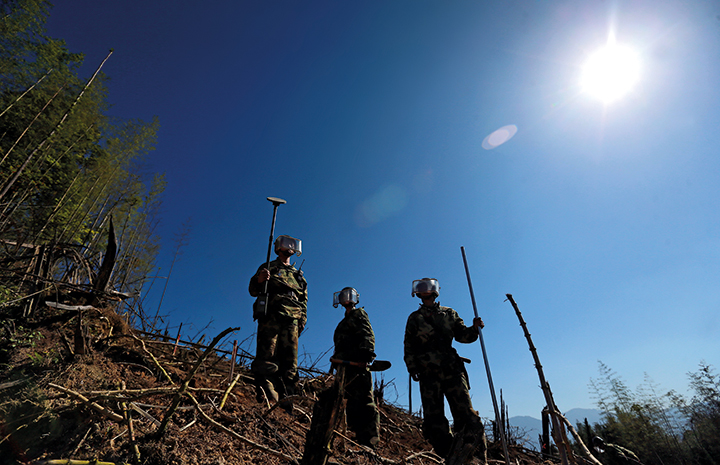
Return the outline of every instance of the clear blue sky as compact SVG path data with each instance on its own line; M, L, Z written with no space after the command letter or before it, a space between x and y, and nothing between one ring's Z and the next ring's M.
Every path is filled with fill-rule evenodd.
M357 288L376 332L378 357L394 362L384 379L396 381L399 404L407 404L407 373L401 356L405 319L419 304L410 295L412 280L428 276L440 280L440 303L455 308L468 323L474 316L459 246L466 248L495 388L502 391L511 415L538 415L544 403L532 357L506 293L512 293L525 317L560 410L595 407L588 386L602 360L634 389L647 373L664 390L687 390L687 376L703 360L720 368L720 6L712 1L305 1L57 1L48 25L50 35L65 39L70 50L87 54L83 74L90 75L112 47L115 51L106 65L112 116L149 120L157 114L161 124L157 149L150 156L148 170L166 173L168 181L160 230L163 247L158 264L166 275L175 249L175 236L189 219L192 231L172 274L162 306L171 326L201 328L211 321L210 337L230 326L243 327L234 337L243 341L255 332L247 280L265 259L272 212L268 195L288 200L278 211L276 233L302 238L309 291L309 322L299 350L312 360L332 346L332 333L343 313L331 306L333 293L348 285ZM580 86L581 66L594 51L607 43L610 33L640 56L640 80L626 96L607 105ZM455 346L473 361L469 368L474 405L485 418L493 412L479 343ZM490 133L508 124L517 126L515 137L490 151L481 146ZM163 283L156 283L145 305L156 308Z

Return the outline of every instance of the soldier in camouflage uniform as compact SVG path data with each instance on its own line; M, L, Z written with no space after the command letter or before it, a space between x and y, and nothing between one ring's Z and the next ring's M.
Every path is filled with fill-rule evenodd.
M264 292L265 281L268 281L267 310L265 314L255 313L254 317L258 322L256 358L250 366L255 375L258 392L258 399L262 398L262 389L270 400L276 401L280 398L295 394L298 377L297 367L298 349L298 338L306 323L307 317L307 283L302 273L289 263L290 257L295 254L301 255L301 240L283 235L277 238L273 246L278 257L269 263L269 270L266 264L261 265L249 284L249 292L254 298Z
M368 315L362 307L356 308L359 295L354 288L347 287L340 291L335 293L333 300L334 308L341 304L345 309L345 315L338 325L334 333L334 341L335 351L332 358L348 362L355 362L366 365L372 362L376 356L374 352L375 344L374 332L370 323ZM374 448L379 444L379 413L374 400L372 378L368 367L347 364L345 370L345 376L346 382L344 390L347 401L347 415L348 427L356 433L356 442Z
M445 457L449 454L453 439L453 435L444 412L444 398L447 398L454 421L454 429L456 434L467 428L473 428L476 432L484 429L477 413L473 408L469 394L469 385L464 363L452 346L453 339L463 343L471 343L478 339L478 332L484 325L480 318L474 318L473 326L467 327L456 311L451 308L441 306L434 301L439 295L439 286L436 279L424 278L413 282L412 295L420 297L422 302L419 309L410 315L407 322L404 341L404 358L408 371L414 380L419 381L423 413L423 434L431 444L438 455Z

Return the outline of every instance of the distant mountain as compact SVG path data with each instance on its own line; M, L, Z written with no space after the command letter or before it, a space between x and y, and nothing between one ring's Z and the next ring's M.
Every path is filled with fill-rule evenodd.
M525 443L525 447L539 449L539 437L542 431L542 423L540 419L528 416L516 416L510 418L509 421L512 431L511 432L518 441ZM600 422L601 418L601 414L599 410L595 409L586 409L576 408L563 413L563 414L571 423L575 428L578 422L582 423L587 419L590 425Z

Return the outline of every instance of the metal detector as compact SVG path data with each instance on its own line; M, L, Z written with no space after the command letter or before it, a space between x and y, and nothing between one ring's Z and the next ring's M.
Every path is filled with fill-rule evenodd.
M253 306L253 318L256 320L267 315L268 293L269 278L264 284L264 288L263 293L259 294ZM272 202L273 206L273 213L266 260L266 269L269 269L269 265L271 256L276 218L277 208L278 206L286 203L286 201L282 199L273 197L267 197L268 201Z

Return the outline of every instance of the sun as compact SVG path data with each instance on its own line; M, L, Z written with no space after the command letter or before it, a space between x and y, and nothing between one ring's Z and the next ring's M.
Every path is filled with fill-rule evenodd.
M613 102L628 94L635 86L640 78L640 58L633 50L610 41L605 47L590 55L582 70L581 84L583 91L589 95L602 101L606 104Z

